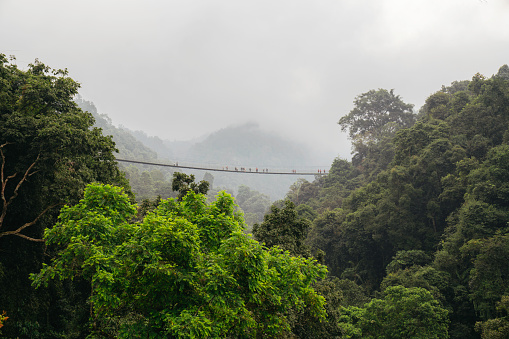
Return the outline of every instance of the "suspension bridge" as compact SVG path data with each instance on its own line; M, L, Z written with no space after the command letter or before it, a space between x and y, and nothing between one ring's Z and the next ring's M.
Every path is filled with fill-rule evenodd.
M177 163L171 164L159 163L135 160L132 160L116 158L118 162L130 163L154 166L169 167L177 169L187 169L209 171L243 174L268 175L292 175L303 176L314 175L322 175L326 174L326 170L319 170L316 172L305 172L296 170L286 171L270 171L267 169L236 167L231 168L229 167L210 167L200 166L180 165Z

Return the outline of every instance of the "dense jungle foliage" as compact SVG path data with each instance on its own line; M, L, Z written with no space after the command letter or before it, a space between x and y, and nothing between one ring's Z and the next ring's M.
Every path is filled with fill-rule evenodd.
M425 104L414 118L408 114L409 107L390 91L374 90L356 97L354 109L339 121L342 129L349 132L353 146L352 162L336 158L327 175L310 182L303 181L295 184L287 195L297 213L311 221L305 240L311 251L327 265L330 276L352 281L374 299L359 310L348 307L341 309L334 321L339 322L343 336L352 338L381 337L387 338L404 337L445 337L458 338L507 338L509 334L508 300L509 288L509 67L505 64L491 79L477 74L469 81L455 82L428 97ZM437 334L387 334L391 313L374 316L371 309L373 301L380 303L394 293L394 287L426 290L448 315L448 330L441 329ZM379 329L371 327L369 319L384 322ZM401 330L408 328L400 318ZM414 322L419 320L409 307Z
M115 162L116 144L94 125L94 115L79 108L74 100L79 85L62 70L53 70L37 61L22 71L0 54L0 154L1 158L0 263L0 338L109 338L113 337L186 338L509 338L509 68L506 64L490 79L476 73L470 81L457 81L429 96L418 114L392 90L372 90L356 97L353 110L338 121L342 130L349 133L353 150L352 161L335 159L327 175L318 175L313 182L301 180L292 185L284 201L277 201L267 213L268 197L245 186L239 188L236 201L228 193L215 190L211 174L196 184L193 176L137 168L130 171L151 180L151 191L145 192L147 199L137 206L128 181ZM246 233L246 218L254 224L252 236ZM152 158L151 151L141 146L137 149ZM155 199L158 188L169 194ZM240 214L235 204L247 206Z

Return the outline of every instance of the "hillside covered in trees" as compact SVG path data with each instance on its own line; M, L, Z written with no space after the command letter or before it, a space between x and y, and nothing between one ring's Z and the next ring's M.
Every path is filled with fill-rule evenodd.
M455 82L430 96L417 115L411 114L411 108L390 90L373 90L358 96L354 102L356 108L338 121L342 129L349 132L353 146L352 162L336 158L328 175L312 182L303 181L292 187L286 198L295 204L291 209L311 221L303 238L309 252L323 259L331 277L348 280L374 299L359 308L355 303L344 305L332 321L338 326L336 334L352 338L398 337L505 338L509 335L509 265L509 67L505 65L490 79L476 73L470 81ZM392 314L386 298L394 299L395 287L427 291L446 312L449 325L441 334L397 334L391 321L399 321L398 330L405 330L405 316ZM278 231L255 233L256 238L268 243L281 235ZM406 316L421 321L417 316L424 306L417 304ZM281 223L268 222L264 229L280 227ZM335 285L343 294L348 293L339 285Z
M509 334L509 66L505 65L490 79L477 73L470 81L457 81L431 95L418 113L392 90L372 90L355 97L353 110L339 119L339 127L352 138L353 160L335 159L328 172L312 181L300 180L292 184L284 200L278 201L265 213L269 197L247 186L239 186L236 198L213 187L214 177L205 175L205 182L185 174L154 173L153 169L137 169L141 178L153 180L146 197L153 197L157 188L171 191L168 196L135 205L133 168L124 175L115 161L115 153L145 154L147 160L157 159L154 151L118 130L109 130L111 123L86 101L74 100L79 85L62 70L53 70L37 61L24 72L0 54L0 153L1 157L0 264L0 336L28 338L209 338L506 338ZM196 144L189 151L219 159L213 148L221 139L211 135L208 143ZM116 147L108 133L116 133L136 147ZM236 203L252 209L243 215L236 209ZM245 233L248 219L254 224L252 235ZM248 135L253 127L245 126L242 135ZM243 151L242 143L230 146Z

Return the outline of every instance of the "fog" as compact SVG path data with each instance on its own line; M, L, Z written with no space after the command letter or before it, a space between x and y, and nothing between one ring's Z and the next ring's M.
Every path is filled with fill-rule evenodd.
M328 158L350 156L350 143L337 124L340 117L351 110L355 96L376 88L394 89L404 101L420 107L427 96L453 81L469 79L477 72L490 76L509 61L509 2L505 0L439 0L255 1L180 1L44 0L0 0L0 53L17 56L16 64L23 69L36 58L54 68L68 68L70 76L82 84L80 92L85 99L94 102L99 112L107 114L114 123L172 140L187 140L231 125L253 122L293 140L305 143L316 152L324 151Z

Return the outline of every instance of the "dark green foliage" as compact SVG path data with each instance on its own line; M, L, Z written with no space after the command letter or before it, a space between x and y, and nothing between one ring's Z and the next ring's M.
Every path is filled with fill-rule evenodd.
M309 257L310 255L309 248L304 244L309 228L310 224L308 220L300 218L295 210L295 206L290 200L285 200L283 209L272 205L270 213L266 214L262 223L253 225L253 234L256 240L261 242L270 247L277 246L286 251L289 251L291 255Z
M431 260L430 256L421 250L409 250L405 251L398 251L389 265L387 265L387 273L393 273L399 270L407 268L416 265L420 265L422 266L428 264Z
M101 130L93 127L94 119L91 114L79 109L73 99L80 85L67 76L67 71L51 69L37 60L24 71L9 63L4 55L0 55L0 143L3 153L2 166L6 200L14 198L6 209L3 200L0 204L1 213L7 212L0 225L0 263L4 274L0 276L0 284L3 288L0 294L0 307L9 313L9 325L3 328L3 333L9 337L55 337L65 332L71 337L85 335L86 331L79 323L81 312L77 309L86 307L85 301L88 296L87 288L78 284L72 285L51 285L46 289L34 291L28 279L29 273L37 271L52 253L45 250L42 243L31 241L41 239L44 229L54 224L59 208L64 204L76 204L82 195L86 184L90 182L104 182L129 187L127 182L119 170L114 157L115 145L111 138L103 136ZM29 226L14 235L4 233L18 230L23 225ZM6 177L15 174L9 181L5 182ZM22 183L15 195L17 183ZM50 205L54 207L44 212ZM23 179L24 172L28 176Z
M394 136L397 131L403 128L408 128L414 124L416 117L412 111L413 105L404 103L399 96L395 95L393 90L388 91L384 89L380 89L376 91L372 90L357 96L354 102L355 108L347 115L342 117L339 121L342 131L348 130L350 138L352 139L353 153L352 164L362 172L366 176L368 180L373 180L376 175L388 167L394 156L394 148L392 142Z
M470 81L456 82L429 97L420 113L420 120L414 125L399 129L386 138L380 136L384 133L368 132L372 122L353 119L353 114L340 120L344 130L349 128L355 151L352 162L336 160L328 175L306 184L313 188L308 196L300 194L303 183L292 188L288 196L308 215L312 215L310 208L314 210L313 223L306 240L313 253L324 253L323 259L332 275L354 281L373 293L400 286L425 289L450 312L450 338L477 338L473 325L479 321L478 330L485 337L503 335L506 318L497 313L496 303L508 294L507 267L507 235L509 231L509 166L509 82L503 78L504 66L497 76L488 79L478 74ZM347 324L342 335L365 337L376 332L362 332L363 311L351 308L343 313ZM373 137L376 142L366 143L363 139ZM356 143L356 137L363 140Z
M497 317L483 322L476 323L476 331L481 333L481 339L504 339L508 338L509 334L509 296L505 295L507 296L503 296L496 306L497 312Z
M342 251L344 249L337 240L336 230L344 219L344 211L339 209L336 210L325 212L318 216L314 221L308 235L306 242L310 246L312 253L316 253L320 250L326 254L324 263L328 266L330 274L340 277L342 272L341 268L346 264L343 260Z
M182 200L183 198L188 192L193 191L194 193L207 194L209 187L209 182L202 180L197 185L194 181L195 179L194 175L188 175L184 173L178 172L173 173L172 187L172 191L178 192L178 199Z
M360 140L366 143L369 141L373 142L377 142L381 140L387 135L401 128L408 127L413 124L415 117L412 112L413 105L404 103L397 94L396 96L393 90L388 91L383 88L378 90L371 90L356 97L354 103L355 106L350 113L339 120L339 124L344 132L348 129L350 138L356 141Z

